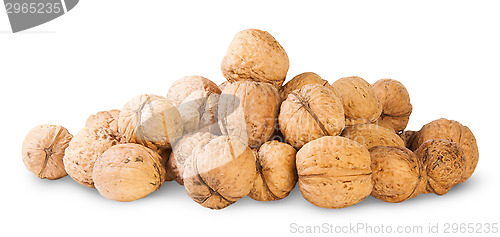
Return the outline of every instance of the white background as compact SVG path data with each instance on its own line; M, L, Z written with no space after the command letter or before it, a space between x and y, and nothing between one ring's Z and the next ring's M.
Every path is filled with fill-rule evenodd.
M499 195L498 114L500 66L499 5L497 1L421 1L410 3L399 1L342 1L335 3L324 1L273 2L268 1L226 2L209 1L174 3L163 1L92 1L84 0L67 14L51 22L24 32L12 34L4 9L0 7L0 56L2 147L1 180L1 236L100 236L104 234L130 236L176 236L189 234L234 236L261 235L292 236L290 225L320 225L328 223L340 226L359 223L371 225L422 225L425 233L429 224L440 223L440 233L445 223L499 223ZM21 157L21 145L25 134L34 126L40 124L61 124L76 134L88 116L102 110L120 109L125 102L142 93L165 95L172 82L185 75L200 74L218 83L223 82L220 63L234 34L246 28L259 28L270 32L282 45L290 57L290 68L287 79L306 71L313 71L332 82L341 77L357 75L372 83L381 78L399 79L408 89L414 109L407 129L418 130L423 124L442 117L456 120L468 126L476 135L480 152L480 159L475 174L465 183L457 186L444 196L426 194L399 204L389 204L370 197L357 205L340 210L320 209L304 200L297 188L284 200L267 203L258 202L246 197L225 209L216 211L201 207L187 196L183 187L174 182L165 183L163 187L146 198L128 203L122 203L105 199L97 191L78 184L68 177L55 181L41 180L25 169Z

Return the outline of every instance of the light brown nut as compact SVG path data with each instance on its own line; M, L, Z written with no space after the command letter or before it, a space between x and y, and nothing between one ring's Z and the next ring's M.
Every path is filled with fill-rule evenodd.
M288 95L293 91L297 89L301 89L304 86L310 84L316 84L321 85L327 87L332 90L336 90L329 84L327 80L322 79L320 76L315 73L311 72L306 72L296 76L285 84L280 90L280 95L283 100L287 99Z
M196 90L183 100L181 104L177 108L183 120L184 133L201 132L210 132L216 134L220 134L219 124L217 123L218 119L218 115L217 111L220 94L214 93L208 91L200 90Z
M427 191L440 195L446 194L453 186L459 183L466 171L466 161L464 153L458 144L450 141L440 139L438 140L429 140L423 143L415 152L416 155L423 164L427 179Z
M171 87L170 87L166 97L168 99L176 106L180 105L185 98L195 91L200 90L214 94L220 94L221 90L215 83L204 77L195 75L193 76L186 76L174 82Z
M362 125L349 126L342 132L342 136L353 140L365 146L369 149L376 146L400 146L404 147L404 141L397 135L391 130L387 128L373 124L360 124Z
M475 136L469 128L456 121L442 118L424 125L421 130L420 130L411 147L412 150L415 150L421 146L425 141L430 140L442 139L451 141L457 143L462 148L465 155L466 163L466 169L465 174L460 181L461 184L471 177L477 165L479 157L479 152Z
M341 78L334 82L332 85L336 90L337 95L343 104L346 118L346 125L355 125L375 122L380 116L382 112L382 106L372 86L362 78L355 76L347 77Z
M382 105L382 113L379 119L375 123L381 126L392 128L396 133L403 131L406 127L410 117L412 110L412 106L410 102L409 94L407 90L402 83L396 80L390 79L381 79L374 83L373 86L374 90Z
M119 112L115 110L98 112L96 115L91 115L87 120L86 126L77 133L69 144L63 159L66 172L77 182L85 186L93 188L94 184L92 177L93 167L96 160L107 150L111 147L120 143L121 138L117 130L117 123Z
M187 134L180 139L174 143L173 148L167 163L166 168L167 174L171 174L173 178L181 185L183 185L183 181L182 174L183 176L184 165L186 161L196 148L198 146L204 146L217 137L210 133L205 133L199 132L197 133Z
M282 102L279 118L279 123L280 129L287 141L298 150L304 145L309 142L323 136L332 136L339 135L345 127L344 109L340 101L331 90L323 86L315 84L310 84L303 87L290 93L287 99Z
M220 84L219 85L220 90L222 91L229 82L227 81L225 81Z
M419 131L406 130L399 134L399 135L404 142L406 148L411 149L412 144L417 136L418 132Z
M241 81L227 84L219 100L218 114L219 124L222 134L229 135L237 137L251 147L257 147L270 139L276 126L278 113L281 100L277 90L270 84L261 82L245 81Z
M353 205L361 201L371 194L372 188L372 181L370 163L370 155L368 149L355 141L345 138L337 136L326 136L310 142L309 142L298 151L296 158L299 188L303 196L306 200L319 207L330 208L341 208Z
M276 141L269 141L265 143L258 149L253 150L256 158L256 162L257 174L253 188L249 195L252 199L259 201L271 201L285 198L295 186L297 179L297 174L295 162L296 150L288 144Z
M250 80L254 81L271 83L279 90L285 79L289 66L289 59L284 49L272 35L265 31L254 29L247 29L237 33L229 46L226 54L222 62L221 67L224 77L230 82L245 80Z
M112 147L102 154L95 163L93 170L92 178L95 182L95 186L101 195L108 199L124 202L133 201L145 197L154 191L160 188L164 181L165 171L163 167L160 163L160 158L159 154L148 148L138 144L129 143L127 144L120 144Z
M118 123L118 129L123 138L125 143L135 143L143 145L156 151L161 148L170 148L173 142L182 136L183 132L183 122L179 112L169 100L157 95L145 94L134 98L125 104L120 113Z
M64 154L67 147L72 138L72 136L67 129L59 125L39 125L30 130L24 139L22 146L22 154L23 162L27 169L38 177L42 179L46 178L50 180L53 180L61 178L67 175L67 174L64 168L63 159Z
M196 202L205 207L213 209L221 209L227 207L241 198L249 194L253 186L256 174L255 158L250 148L237 138L225 136L221 136L212 140L206 145L202 147L199 145L185 163L183 181L188 195Z
M372 196L383 201L393 203L401 202L417 196L425 190L426 186L426 179L424 170L422 164L412 151L403 147L397 147L377 146L370 149L373 189L371 193Z

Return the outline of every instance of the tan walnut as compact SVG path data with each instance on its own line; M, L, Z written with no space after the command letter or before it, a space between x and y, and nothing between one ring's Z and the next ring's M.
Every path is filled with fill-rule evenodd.
M321 85L327 87L332 90L336 90L330 85L328 81L322 78L317 74L313 72L306 72L298 75L293 78L284 85L280 90L280 95L282 99L283 100L287 99L288 95L293 91L297 89L301 89L304 86L310 84L316 84Z
M196 75L191 76L186 76L181 78L173 83L169 89L166 98L168 99L176 106L180 105L189 95L195 91L200 90L206 92L210 94L219 94L222 92L219 88L215 83L208 79L204 77Z
M361 144L365 146L369 149L376 146L400 146L404 147L404 142L399 136L395 134L393 130L380 126L373 124L360 124L362 125L349 126L343 131L342 136L356 141Z
M407 90L403 84L396 80L390 79L381 79L374 83L373 86L374 90L382 105L382 113L379 119L375 123L382 126L386 127L391 128L397 133L403 131L406 127L408 123L412 110L412 106L410 102L410 98L409 94Z

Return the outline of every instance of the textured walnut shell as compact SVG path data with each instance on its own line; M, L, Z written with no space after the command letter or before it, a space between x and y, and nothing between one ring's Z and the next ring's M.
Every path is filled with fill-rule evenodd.
M370 161L370 155L368 149L355 141L345 138L337 136L326 136L310 142L297 152L296 160L299 188L304 198L308 201L317 206L327 208L341 208L353 205L361 201L371 194L372 188Z
M376 123L381 126L392 128L396 133L403 131L406 127L410 117L412 110L412 106L410 102L409 94L407 90L403 84L396 80L390 79L381 79L374 83L373 86L374 90L382 105L382 113L380 117Z
M250 80L254 81L271 83L279 90L285 79L289 66L289 59L284 49L272 35L265 31L254 29L247 29L237 33L229 46L227 53L223 59L221 67L224 77L230 82L245 80Z
M471 177L477 165L479 157L479 152L475 136L469 128L456 121L442 118L424 125L421 130L420 130L411 147L412 150L415 150L421 146L425 141L430 140L442 139L451 141L457 143L462 148L465 155L466 163L466 169L465 174L460 181L461 184Z
M373 124L360 124L362 125L351 126L347 126L345 130L343 131L342 136L353 140L365 146L369 149L376 146L400 146L404 147L404 141L397 135L391 130L387 128Z
M304 86L310 84L316 84L321 85L327 87L332 90L336 90L329 84L327 80L322 79L320 76L315 73L311 72L306 72L296 76L285 84L280 90L280 95L283 100L287 99L288 95L293 91L297 89L301 89Z
M124 202L133 201L145 197L154 191L160 188L164 181L165 171L163 167L160 163L161 156L154 151L141 145L129 143L127 144L120 144L112 147L102 154L95 163L93 170L92 179L94 180L95 186L101 195L109 199Z
M169 160L170 156L172 152L172 149L161 149L156 152L160 155L160 162L161 166L165 169L166 173L165 171L164 181L173 181L175 178L172 173L172 172L167 171L167 163Z
M450 141L440 139L438 140L429 140L424 143L414 152L423 164L427 179L427 191L440 195L446 194L453 186L459 183L466 171L466 160L462 149L458 144Z
M143 145L156 151L161 148L170 148L172 143L177 139L181 137L183 133L183 122L179 112L169 100L157 95L145 94L134 98L125 104L120 113L118 123L119 132L123 137L125 143L135 143Z
M343 105L346 118L346 125L355 125L375 122L380 116L382 112L382 105L375 92L373 87L370 84L360 77L353 76L338 79L331 86L337 90L333 92L337 94Z
M271 201L285 198L295 186L297 179L297 175L295 162L296 150L288 144L276 141L270 141L265 143L258 149L253 150L256 158L256 168L257 173L253 188L249 195L253 199L259 201Z
M23 162L27 169L38 177L42 179L46 178L50 180L53 180L61 178L67 175L67 174L64 168L63 159L66 149L72 138L72 136L67 129L59 125L39 125L30 130L24 139L22 146L22 154Z
M249 194L253 186L256 174L255 158L250 148L237 138L225 136L221 136L212 140L203 147L199 146L193 152L186 162L184 168L184 176L183 174L184 186L188 195L196 202L205 207L213 209L221 209L227 207L241 198Z
M411 147L414 141L418 134L418 131L406 130L399 134L399 135L404 142L406 148L411 149Z
M183 185L183 178L182 178L184 167L185 162L193 152L197 146L204 146L217 137L210 133L205 133L199 132L186 135L174 143L170 157L168 160L166 167L167 174L171 174L173 178L181 185Z
M177 108L181 116L183 121L184 133L201 132L211 132L215 134L220 134L219 125L217 124L218 118L217 120L218 114L217 115L218 103L220 94L214 93L210 91L196 90L184 99L181 104L177 106Z
M331 90L323 86L315 84L310 84L303 87L290 93L287 99L282 102L279 118L279 123L280 129L287 141L298 150L304 145L309 142L323 136L332 136L339 135L345 127L345 123L344 110L340 101Z
M414 197L425 191L426 186L426 178L422 163L418 159L412 151L404 147L397 147L377 146L370 149L373 189L371 195L378 199L388 202L393 203L401 202Z
M200 90L214 94L220 94L221 90L215 83L204 77L195 75L193 76L186 76L174 82L167 93L166 99L168 99L176 106L180 105L189 95L195 91Z
M257 147L269 140L273 133L276 126L278 113L281 100L277 91L274 87L267 83L248 81L240 81L226 85L219 100L218 114L219 124L222 134L234 136L239 138L251 147Z
M225 81L220 84L219 85L220 90L222 91L229 82L227 81Z
M117 110L99 112L95 115L91 115L87 120L86 126L77 133L69 144L63 159L66 171L75 181L85 186L93 188L94 187L94 183L92 179L92 174L95 161L107 150L111 147L120 143L121 138L117 130L117 123L119 111Z

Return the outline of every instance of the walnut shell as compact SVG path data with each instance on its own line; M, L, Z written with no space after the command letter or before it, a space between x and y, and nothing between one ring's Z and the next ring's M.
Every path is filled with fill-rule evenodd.
M184 133L201 132L210 132L216 134L220 134L219 127L217 123L218 119L217 115L218 103L220 94L214 93L210 91L197 90L192 92L189 96L187 96L177 108L181 116L183 121Z
M237 33L229 46L227 53L224 58L221 65L222 72L225 78L230 82L245 80L250 80L260 82L265 82L273 84L279 90L285 79L289 66L289 59L284 49L272 35L265 31L254 29L247 29Z
M239 138L251 147L257 147L269 140L273 133L276 126L278 113L281 100L277 91L274 87L267 83L248 81L240 81L226 85L219 100L218 114L219 124L222 134L234 136Z
M170 156L172 152L172 149L161 149L156 152L160 155L160 163L165 170L166 171L165 173L164 180L167 181L173 181L175 178L172 173L172 172L167 171L167 163L169 160Z
M446 194L453 186L459 183L466 171L466 161L464 153L460 146L456 143L446 140L438 139L440 140L429 140L423 143L415 152L415 153L422 163L427 177L427 191L440 195Z
M91 115L87 120L86 126L77 133L69 144L63 159L66 171L75 181L85 186L93 188L94 187L94 183L92 179L92 174L95 161L107 150L111 147L120 143L121 138L117 130L117 123L119 111L117 110L99 112L95 115Z
M23 162L27 169L38 177L42 179L46 178L50 180L53 180L61 178L67 175L67 174L64 168L63 157L70 141L72 140L72 136L67 129L59 125L39 125L30 130L24 139L22 146L22 156Z
M256 174L255 158L251 150L241 141L237 137L221 136L212 140L203 147L199 146L194 150L192 154L185 163L183 179L185 188L189 196L196 202L205 207L213 209L221 209L227 207L241 198L249 194L253 186Z
M369 149L376 146L400 146L404 147L404 141L397 135L391 130L387 128L373 124L360 124L362 125L351 126L347 126L345 130L343 131L342 136L353 140L365 146Z
M285 84L280 90L280 95L283 100L287 99L288 95L293 91L297 89L301 89L304 86L310 84L316 84L321 85L327 87L332 90L336 90L329 84L327 80L322 79L320 76L315 73L311 72L306 72L296 76Z
M137 143L143 145L156 151L161 148L170 148L172 143L177 139L181 137L183 133L183 122L180 113L169 100L157 95L143 94L131 100L125 104L120 113L118 123L119 132L123 137L125 143Z
M174 82L167 93L166 98L168 99L176 106L180 105L190 94L197 90L201 90L207 92L215 94L221 94L221 90L215 83L208 79L201 76L196 75L192 76L186 76Z
M288 144L276 141L269 141L265 143L258 149L253 150L256 158L256 162L257 174L253 188L249 195L252 199L259 201L271 201L285 198L295 186L297 179L297 174L295 162L296 150Z
M425 141L435 139L442 139L451 141L457 143L462 148L465 155L466 163L466 169L465 174L460 181L461 184L471 177L477 165L479 157L479 152L475 136L469 128L456 121L443 118L431 122L423 126L412 144L410 149L415 150L421 146Z
M332 136L339 135L345 127L345 123L344 110L340 101L331 90L323 86L315 84L310 84L303 87L290 93L287 99L282 102L279 118L279 123L280 129L287 141L298 150L304 145L309 142L323 136Z
M181 185L184 184L182 175L183 175L184 166L185 162L193 152L197 146L204 146L217 137L210 133L205 133L199 132L186 135L174 143L173 148L167 163L166 169L167 173L171 174L173 178Z
M426 178L423 166L419 160L411 150L401 147L376 146L369 149L370 153L372 174L373 188L371 195L383 201L393 203L401 202L417 196L425 190L426 186Z
M399 135L404 142L406 148L411 149L412 144L417 136L418 135L418 131L406 130L399 134Z
M305 145L297 152L296 161L299 187L302 194L305 199L318 207L331 208L341 208L353 205L361 201L371 194L372 188L372 178L370 165L371 161L368 149L355 141L345 138L337 136L326 136L310 142Z
M396 80L390 79L381 79L374 83L373 86L374 90L382 105L382 113L380 117L376 123L382 126L391 128L397 133L403 131L406 127L408 123L412 110L412 106L410 102L409 94L407 90L403 84Z
M123 202L133 201L145 197L154 191L160 188L164 181L165 171L163 167L160 163L160 155L152 150L139 144L127 143L129 144L120 144L112 147L102 154L95 163L93 170L92 178L99 193L106 198Z
M375 122L380 116L382 112L382 106L372 86L362 78L356 76L340 78L331 85L337 90L333 92L337 94L343 105L346 118L346 125L355 125Z

